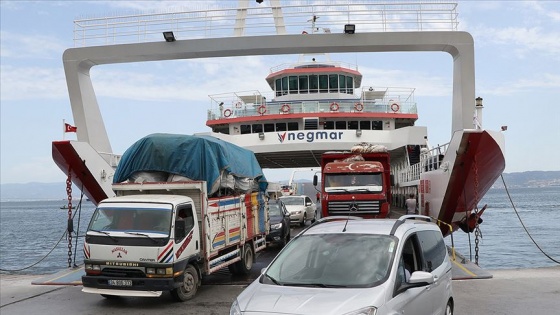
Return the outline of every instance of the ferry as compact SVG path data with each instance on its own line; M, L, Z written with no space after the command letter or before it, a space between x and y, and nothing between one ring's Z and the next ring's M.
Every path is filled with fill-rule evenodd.
M282 6L279 0L259 1L239 0L237 7L185 12L160 13L152 19L142 15L134 15L76 20L75 40L77 47L66 50L63 59L77 139L52 142L53 160L68 177L94 204L114 195L111 187L113 175L120 159L120 153L113 153L88 71L94 66L129 62L260 55L294 55L294 63L273 65L268 74L262 74L271 91L216 92L210 95L211 104L204 119L210 131L202 132L254 151L262 169L318 168L323 153L330 151L349 151L358 144L372 144L385 146L390 154L393 182L391 202L400 208L409 194L417 195L420 213L439 219L443 235L451 234L460 227L468 232L480 222L479 202L505 168L505 140L501 130L488 130L483 127L481 98L475 95L474 56L474 40L469 33L457 30L456 3L381 3L359 2L336 6L331 2ZM432 148L427 141L427 126L416 126L418 114L414 88L381 87L364 83L358 66L330 60L331 53L394 52L437 51L451 55L453 64L453 87L451 127L448 143Z

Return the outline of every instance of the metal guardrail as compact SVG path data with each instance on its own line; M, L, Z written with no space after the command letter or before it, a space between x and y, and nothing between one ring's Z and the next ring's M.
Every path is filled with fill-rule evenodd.
M404 114L417 114L417 105L414 98L414 88L363 88L361 98L347 99L296 100L282 101L265 101L274 97L273 92L267 94L263 94L257 91L247 91L241 92L210 95L211 103L207 119L212 120L230 118L262 116L284 114L311 113L381 113ZM370 89L373 91L380 91L384 93L382 97L375 99L365 99L364 92ZM324 97L324 95L318 94L316 95Z
M304 2L283 6L275 6L276 1L269 0L259 5L252 1L247 1L248 7L221 7L185 2L185 6L190 8L142 14L116 15L111 17L95 17L76 19L74 23L74 47L162 41L164 31L173 31L177 39L213 38L239 36L273 35L278 34L276 22L281 21L286 34L317 33L342 33L345 24L356 24L356 32L427 31L457 31L458 22L457 3L445 2L403 2L373 3L369 1L324 1L310 5ZM236 5L238 1L223 1L223 5Z

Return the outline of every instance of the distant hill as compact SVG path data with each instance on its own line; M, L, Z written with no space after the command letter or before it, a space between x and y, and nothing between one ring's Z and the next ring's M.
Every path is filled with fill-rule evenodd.
M53 183L41 183L33 182L24 184L0 184L0 200L5 201L32 200L67 200L65 182ZM507 173L502 174L508 188L538 187L555 186L560 186L560 171L529 171L525 172ZM313 198L316 192L310 181L304 180L295 180L300 186L300 194L306 194ZM73 198L79 198L80 194L80 190L75 186L73 186ZM493 186L493 188L503 188L503 184L500 177Z
M505 182L508 188L515 188L538 187L556 186L560 186L560 171L529 171L525 172L505 173L504 172L503 177ZM503 188L504 186L500 177L493 186L493 188Z

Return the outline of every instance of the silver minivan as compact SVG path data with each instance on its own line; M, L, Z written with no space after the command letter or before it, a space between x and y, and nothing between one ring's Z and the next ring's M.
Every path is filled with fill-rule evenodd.
M230 314L313 314L332 315L429 314L453 314L454 304L451 281L451 265L440 229L427 216L407 215L397 219L364 219L349 217L328 217L320 220L301 232L283 249L258 278L239 295L231 306Z

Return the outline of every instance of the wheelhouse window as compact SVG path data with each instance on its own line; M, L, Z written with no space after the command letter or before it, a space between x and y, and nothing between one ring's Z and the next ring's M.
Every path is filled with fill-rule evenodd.
M338 75L336 74L330 74L329 77L329 92L332 93L337 93L338 91Z
M296 76L289 76L289 88L290 94L298 94L298 77Z
M318 76L316 75L310 75L309 78L309 92L312 93L318 93L319 85Z
M343 129L343 130L347 129L346 122L347 121L336 121L335 124L336 129Z
M359 122L357 121L348 121L348 129L350 130L354 130L358 129L359 126Z
M276 131L286 131L287 129L287 124L285 123L276 123Z
M309 83L308 76L306 75L302 75L298 77L299 83L299 91L301 94L305 94L309 93Z
M240 133L243 134L250 134L251 132L251 125L241 125L240 128Z
M262 124L253 124L252 127L252 133L256 133L261 132L263 131L263 127Z
M328 75L319 75L319 89L320 93L326 93L330 90L328 90L329 82Z

